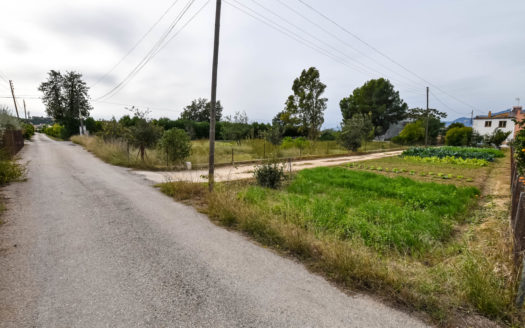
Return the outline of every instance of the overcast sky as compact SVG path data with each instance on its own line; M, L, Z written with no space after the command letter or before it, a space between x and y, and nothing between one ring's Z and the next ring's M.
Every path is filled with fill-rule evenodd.
M322 82L327 85L325 94L328 100L324 127L337 127L341 120L339 101L368 80L384 76L390 80L410 107L425 107L425 86L431 86L430 106L449 113L448 119L469 115L474 107L474 115L508 108L516 104L515 98L521 97L525 103L525 0L488 1L434 0L370 0L364 1L304 0L304 2L409 70L405 70L296 0L224 0L222 10L218 81L218 96L227 114L245 110L250 120L269 121L283 107L293 82L303 69L314 66L319 69ZM82 73L91 90L89 95L94 100L108 92L126 77L152 48L187 4L189 0L179 0L158 24L117 68L107 74L134 46L172 4L173 0L44 0L3 1L0 16L0 75L14 82L16 95L25 100L32 115L44 115L45 109L37 89L50 69L63 71L74 70ZM126 114L125 104L151 109L151 117L178 117L183 107L198 97L210 98L210 89L215 0L211 0L195 18L148 62L118 93L101 101L93 101L92 117L105 119ZM196 0L171 33L176 33L207 0ZM0 103L13 107L7 82L0 78ZM255 15L262 15L272 21L264 24L231 5ZM286 28L288 36L275 29Z

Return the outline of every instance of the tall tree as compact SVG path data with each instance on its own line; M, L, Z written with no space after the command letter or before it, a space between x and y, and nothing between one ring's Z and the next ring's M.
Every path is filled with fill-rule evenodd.
M79 124L81 119L89 116L89 112L92 108L89 102L89 88L83 80L81 74L73 71L67 72L64 76L58 71L51 70L48 74L48 80L40 84L39 91L44 93L43 101L46 106L46 113L50 116L57 122L65 127L66 135L63 137L68 137L78 131Z
M52 70L48 72L48 77L47 81L41 83L38 89L40 91L43 93L42 101L46 107L46 112L48 116L54 119L59 122L65 117L65 112L64 99L62 90L63 84L63 75L58 71Z
M211 103L207 99L203 98L199 98L194 100L193 100L191 104L185 107L182 112L180 118L184 120L187 120L201 122L210 122L210 117ZM217 101L215 106L216 114L216 121L219 122L222 116L222 112L223 108L220 102L221 101Z
M281 115L282 121L298 122L300 126L300 130L306 133L310 139L316 139L319 135L321 127L324 121L324 111L326 107L327 98L322 98L326 85L321 82L319 72L315 67L311 67L307 70L303 70L299 78L295 79L292 86L293 94L289 96L285 104L286 106L284 111Z
M361 87L354 89L353 93L340 101L340 106L343 118L343 122L351 118L356 114L364 114L371 113L372 124L376 129L376 135L380 135L386 132L391 124L397 123L405 117L408 106L400 97L398 91L395 91L394 86L386 79L381 78L368 81Z

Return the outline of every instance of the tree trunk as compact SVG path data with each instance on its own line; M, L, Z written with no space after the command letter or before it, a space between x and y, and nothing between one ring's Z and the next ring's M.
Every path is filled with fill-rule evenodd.
M142 162L144 162L145 152L145 148L142 144L139 148L141 158Z

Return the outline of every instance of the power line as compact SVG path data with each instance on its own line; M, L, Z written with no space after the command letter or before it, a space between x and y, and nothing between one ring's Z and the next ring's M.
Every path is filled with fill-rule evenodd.
M179 0L175 0L164 12L157 20L148 30L133 46L114 66L95 82L91 87L95 86L101 81L105 78L124 61L138 46L151 32L160 22L169 12L176 4Z
M323 55L328 57L337 62L361 73L366 76L372 75L366 69L372 70L381 75L385 75L385 74L372 68L357 66L353 63L348 63L345 59L355 61L353 58L316 37L311 35L311 33L296 25L289 22L284 18L253 0L252 1L258 5L292 26L306 34L309 37L327 45L343 55L346 58L341 58L341 56L337 55L330 51L318 45L301 35L278 23L249 7L237 0L225 0L224 2L232 7L257 20L309 48ZM397 84L406 84L404 82L392 79ZM236 5L235 5L230 1L235 1Z
M413 83L419 87L420 83L415 81L408 77L392 69L378 61L368 54L355 47L349 43L342 39L332 32L322 26L311 19L307 17L299 11L282 0L277 0L279 3L311 24L315 26L325 33L341 43L352 50L374 62L385 69ZM353 60L357 61L356 59Z
M398 62L389 56L379 50L355 34L339 24L321 12L302 0L297 0L305 6L333 24L365 45L380 55L401 68L424 82L430 85L439 91L453 99L473 109L475 109L474 105L469 104L462 100L452 95L430 82L425 79L419 75Z
M196 0L190 0L175 19L167 30L144 57L126 77L122 81L109 91L105 94L95 99L96 100L108 99L113 96L117 93L139 73L142 69L159 51L163 49L166 44L170 41L177 35L200 13L204 7L208 4L209 0L175 33L166 43L167 38L173 30L178 22L180 21L195 1Z
M193 3L196 0L189 0L182 10L176 17L167 29L143 58L135 67L123 80L110 90L100 97L95 100L100 100L114 95L124 86L141 70L141 66L145 65L153 56L154 51L163 43L179 21Z

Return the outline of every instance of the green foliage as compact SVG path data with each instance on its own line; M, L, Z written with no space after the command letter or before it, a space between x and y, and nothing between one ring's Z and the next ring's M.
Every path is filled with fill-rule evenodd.
M404 156L403 158L406 160L411 161L427 163L441 163L461 165L474 166L487 166L489 162L487 160L475 158L465 158L449 156L441 157L434 156L430 157L410 156Z
M451 146L467 146L471 144L471 142L473 131L472 127L458 127L456 128L452 128L447 131L445 137L445 144Z
M417 121L410 123L406 124L405 126L398 136L392 138L392 141L399 144L406 144L410 145L423 143L425 138L425 129L421 121Z
M91 117L87 117L84 122L86 129L91 134L95 134L103 130L103 123L102 121L98 121Z
M339 132L336 131L332 129L327 129L322 131L320 136L319 140L324 141L330 141L337 140L339 136Z
M210 122L210 118L211 102L204 98L199 98L192 101L190 105L186 106L180 116L181 119L184 120L200 122ZM222 112L223 108L220 102L221 101L217 101L215 106L216 116L216 122L220 121L222 116Z
M279 188L284 177L284 165L276 162L267 162L257 166L254 171L254 176L259 186L263 187L276 189Z
M35 133L34 125L25 123L22 125L23 135L23 136L26 140L30 140Z
M65 128L61 125L57 123L55 123L50 127L44 126L43 130L43 134L44 133L50 136L61 139L65 139L63 137L65 136L64 132Z
M163 130L162 128L155 125L150 121L147 120L146 117L149 111L142 111L137 108L133 107L130 109L134 114L135 124L129 128L129 143L133 146L138 148L141 158L142 162L144 162L144 158L146 154L146 149L155 146L159 138L161 137Z
M490 145L492 145L498 148L500 148L502 143L505 141L512 132L510 131L505 132L498 128L493 132L493 133L486 138L485 142Z
M62 125L64 128L61 134L61 138L65 139L74 134L78 133L79 129L80 119L89 116L89 112L92 108L89 102L89 97L88 92L89 88L83 79L81 74L73 71L66 72L64 76L58 71L51 70L48 74L48 79L39 86L39 89L43 94L42 100L46 107L46 113L58 123Z
M343 239L361 239L367 245L379 251L397 250L402 253L417 253L428 250L450 238L453 227L460 214L466 210L470 201L479 191L473 187L461 188L447 184L423 183L402 177L390 178L378 174L355 171L337 167L301 170L286 190L277 192L263 192L257 187L250 188L242 195L245 201L270 208L274 214L282 215L315 232L328 232L333 233Z
M177 128L173 128L164 132L164 133L159 141L158 146L162 153L166 155L167 161L172 162L181 162L190 155L191 151L191 141L189 137L185 131Z
M0 187L12 181L15 181L23 177L25 173L25 168L14 161L8 158L3 154L0 158Z
M340 101L340 106L344 122L351 118L356 114L371 114L372 125L379 128L375 130L376 135L380 135L386 132L391 124L395 124L405 117L408 106L399 96L399 92L394 90L394 86L387 80L383 78L368 81L361 87L354 89L353 93Z
M447 157L452 157L466 159L472 158L473 159L480 159L491 162L493 161L495 157L504 157L504 153L499 150L491 148L483 148L461 147L443 146L445 147L431 147L427 148L419 147L413 147L406 150L402 153L402 156L434 157L442 158Z
M21 127L20 120L13 116L10 110L6 106L0 105L0 129L4 130L7 129L19 130Z
M369 115L355 114L343 124L341 133L339 135L339 143L345 148L356 152L358 148L361 147L362 141L369 139L373 130L372 122Z
M327 98L322 98L326 85L321 82L319 72L315 67L311 67L307 70L303 70L300 77L295 79L292 88L294 94L289 96L286 102L286 106L284 111L281 115L281 119L291 125L295 125L299 127L299 131L306 133L309 139L315 139L319 136L319 132L324 120L324 112L326 108Z

